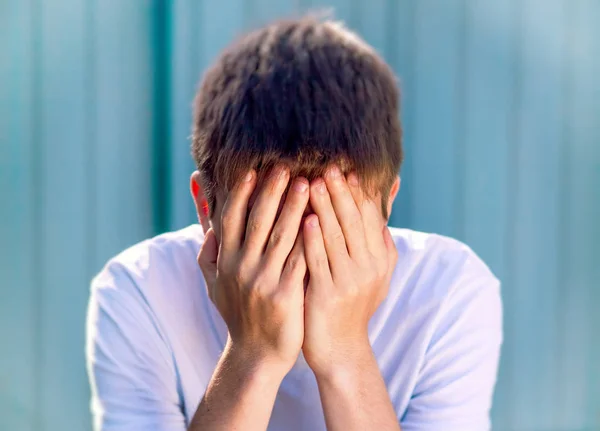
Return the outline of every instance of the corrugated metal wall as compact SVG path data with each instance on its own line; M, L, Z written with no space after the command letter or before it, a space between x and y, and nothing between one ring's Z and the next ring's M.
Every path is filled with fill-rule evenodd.
M334 6L337 15L360 33L395 67L402 81L407 160L402 171L402 189L394 209L393 224L455 236L473 246L504 282L506 338L494 410L496 430L600 430L600 191L600 3L596 0L339 0L334 2L259 0L136 0L4 0L0 5L0 269L0 430L89 430L88 391L83 359L84 320L89 280L106 259L128 245L162 230L178 228L194 221L187 186L192 164L189 157L190 105L201 71L237 33L277 16L292 15L315 6Z

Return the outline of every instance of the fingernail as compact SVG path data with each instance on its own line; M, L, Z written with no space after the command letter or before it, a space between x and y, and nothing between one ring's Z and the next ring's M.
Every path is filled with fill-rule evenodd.
M318 218L318 217L314 216L316 217L310 217L308 221L309 226L313 227L317 227L319 225Z
M341 172L339 168L335 165L334 165L329 168L328 174L331 179L337 179L341 177Z
M294 182L294 190L300 193L304 193L307 189L308 188L308 184L304 181L299 179L296 179Z
M246 175L244 178L245 183L246 182L250 182L252 179L254 175L254 173L251 169Z

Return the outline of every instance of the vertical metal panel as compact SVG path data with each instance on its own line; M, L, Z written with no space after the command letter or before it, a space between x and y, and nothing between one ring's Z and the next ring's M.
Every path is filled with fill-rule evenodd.
M88 225L86 206L89 202L86 184L89 148L86 144L88 119L86 76L88 72L85 61L86 41L84 1L70 0L57 4L41 3L41 70L40 123L40 142L41 166L37 174L41 179L41 234L38 244L42 253L42 264L38 270L42 275L38 292L41 347L39 359L35 366L39 368L38 388L41 403L37 406L39 418L39 429L48 430L89 428L86 412L88 405L83 349L84 320L90 274L87 269L91 249L86 237L92 226ZM64 414L71 409L74 414Z
M516 28L517 6L515 1L476 0L465 2L466 12L465 65L464 69L465 113L464 159L460 161L465 176L464 185L464 208L464 239L484 260L503 282L502 292L505 309L505 333L504 349L510 351L513 346L514 317L512 313L514 299L513 285L509 282L506 255L510 208L509 203L511 176L514 168L511 164L510 153L514 146L517 58L516 54L517 40ZM501 363L494 405L493 425L498 430L511 429L510 407L513 400L510 389L512 355L503 355Z
M280 18L293 17L297 10L298 4L297 0L246 0L246 12L247 10L246 22L253 26L265 24L272 20Z
M564 62L568 65L563 90L565 94L565 115L560 153L561 164L559 193L561 204L559 213L561 228L558 232L560 241L559 258L560 264L558 276L561 311L557 317L561 323L559 341L564 352L558 378L559 382L570 382L562 387L558 399L559 424L565 427L571 424L580 428L585 426L588 406L587 389L593 382L585 376L590 370L589 364L594 336L591 330L592 317L590 305L594 296L590 289L594 282L588 269L593 267L594 245L588 238L594 231L588 231L582 227L591 227L595 224L592 220L593 214L593 141L594 121L599 117L593 106L593 91L599 87L594 78L593 57L593 31L595 19L590 2L575 2L565 11L568 28ZM600 221L600 212L595 218ZM597 234L596 242L600 239Z
M93 270L97 271L107 258L153 233L153 172L152 168L153 144L153 111L160 108L153 106L153 86L156 76L152 66L151 37L152 9L144 2L123 2L116 0L94 2L91 10L93 31L93 56L90 67L93 78L91 104L94 108L91 121L93 128L88 146L93 153L91 162L93 170L90 174L95 185L93 197L95 232L94 240L96 255Z
M36 36L34 29L36 18L31 2L22 1L5 5L0 14L0 188L2 192L0 207L0 347L0 429L15 430L33 430L37 387L34 363L38 350L36 334L37 310L35 303L38 294L37 287L38 244L34 226L39 214L38 188L39 182L35 167L38 149L36 145L36 113L37 95L33 83L36 49Z
M384 54L396 72L399 83L401 98L401 117L403 132L404 161L401 170L401 187L395 202L390 222L393 226L404 227L412 226L412 207L414 188L413 177L415 140L414 135L416 114L415 109L417 98L415 68L415 23L416 3L410 0L388 0L388 15L386 20L387 46Z
M590 336L585 338L590 353L588 357L584 379L587 390L584 396L586 400L586 424L600 428L600 344L597 339L600 328L600 314L597 310L597 306L600 302L600 225L600 201L598 197L600 185L600 127L598 123L600 116L600 50L600 30L596 24L600 21L600 3L590 0L581 5L576 17L588 17L585 25L589 34L590 47L584 63L591 67L588 84L577 87L579 98L589 98L589 106L579 105L587 119L585 123L585 132L581 146L585 150L579 150L573 162L573 170L577 171L576 179L577 183L573 183L573 188L584 187L586 191L580 198L585 200L580 204L583 215L577 217L573 216L573 224L579 230L572 248L579 250L581 258L587 262L580 268L573 268L574 273L580 270L586 275L582 279L581 289L586 289L590 300L586 302L590 319L585 325ZM579 171L578 160L586 160ZM573 207L574 214L580 213ZM577 308L572 312L577 314Z
M415 14L415 41L414 56L416 101L415 105L413 163L412 187L417 191L412 196L411 207L412 227L419 229L454 236L460 233L462 220L457 219L457 209L461 205L462 191L459 187L461 166L456 163L462 153L461 116L462 101L461 86L463 10L461 1L424 0L417 3Z
M151 138L151 102L153 75L149 62L150 4L73 0L56 5L39 2L9 2L7 14L2 13L3 30L0 73L3 79L0 102L2 127L2 187L8 211L2 211L2 271L0 277L2 344L10 347L2 358L0 394L3 402L0 428L19 430L90 429L89 390L85 373L83 346L84 320L90 279L105 261L119 250L152 235Z
M559 230L561 241L561 273L558 281L561 289L561 349L564 353L560 379L563 385L558 402L564 426L575 425L581 427L600 426L600 346L598 335L600 324L599 313L595 310L600 302L600 197L600 111L600 36L597 24L600 17L600 4L593 0L571 2L567 12L569 31L565 60L568 65L565 90L566 119L561 152L561 169L557 174L561 179L561 225Z
M363 38L381 55L385 57L386 55L387 39L389 35L387 31L387 21L386 17L389 12L389 4L387 0L372 0L368 2L355 1L355 13L357 17L357 27L356 29Z
M521 61L518 87L520 96L516 153L511 156L516 178L516 189L512 191L516 226L510 234L515 236L510 250L514 272L512 279L516 300L512 311L518 326L512 334L515 349L505 353L514 357L513 389L515 396L514 411L515 427L529 429L538 428L547 429L556 426L556 402L561 383L554 376L558 374L561 351L558 341L559 309L558 299L559 289L557 277L560 264L558 252L559 210L560 151L562 136L562 122L565 115L563 86L564 70L562 58L565 39L565 3L560 0L530 0L523 3L520 48Z
M170 26L172 43L170 51L171 57L165 61L170 61L171 72L170 95L170 110L169 115L170 125L169 154L170 172L168 188L169 192L167 199L169 212L168 221L168 229L178 229L191 223L195 220L193 207L190 197L188 184L190 175L194 168L190 154L191 115L193 98L200 75L198 40L201 25L200 2L185 0L176 0L172 2L171 11L172 21Z

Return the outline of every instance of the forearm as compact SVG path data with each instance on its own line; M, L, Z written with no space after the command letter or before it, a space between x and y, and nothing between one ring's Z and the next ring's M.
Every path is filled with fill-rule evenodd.
M203 398L189 427L189 431L246 430L266 430L278 389L285 373L280 372L267 364L241 352L237 352L228 346L217 366Z
M324 412L326 424L329 431L343 430L344 431L373 429L382 430L400 430L399 423L389 397L385 384L370 346L359 351L345 362L338 365L329 373L317 377L317 381Z

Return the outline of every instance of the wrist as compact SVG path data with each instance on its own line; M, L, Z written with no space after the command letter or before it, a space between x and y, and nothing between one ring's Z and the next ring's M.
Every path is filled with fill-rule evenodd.
M335 382L339 380L351 379L362 370L376 360L369 342L367 338L367 340L351 346L346 345L344 349L339 351L326 365L324 364L320 367L312 368L317 380L328 381Z
M284 364L256 351L236 345L229 340L223 352L222 361L228 365L228 367L235 369L241 377L259 381L266 385L275 385L278 387L290 368Z

